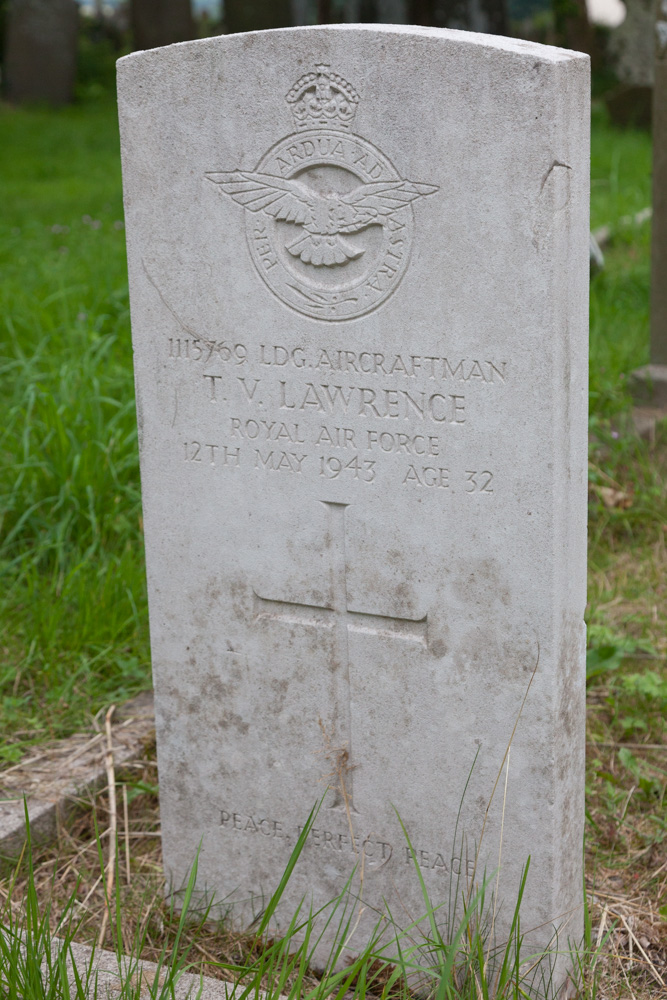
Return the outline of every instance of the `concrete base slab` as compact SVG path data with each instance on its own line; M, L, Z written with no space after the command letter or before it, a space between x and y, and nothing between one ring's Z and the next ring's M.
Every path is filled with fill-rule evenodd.
M82 795L106 783L105 759L106 737L104 732L92 733L88 732L44 745L33 755L0 773L0 862L10 862L19 856L26 839L24 797L27 802L31 833L34 842L56 840L58 817L64 814ZM112 727L114 766L120 768L136 758L154 732L154 723L152 693L144 693L119 708L116 716L117 724Z
M150 988L154 982L158 967L155 963L146 961L137 962L126 957L122 958L120 964L116 955L112 952L96 949L93 957L93 950L90 946L73 943L71 947L71 956L80 975L90 967L94 973L91 979L91 997L97 996L98 1000L117 998L121 992L121 976L126 977L130 974L134 987L140 987L137 997L148 1000L154 995ZM175 1000L229 1000L234 994L234 983L191 974L185 974L179 979L172 995ZM158 981L163 982L165 977L163 973ZM95 994L95 981L98 986Z

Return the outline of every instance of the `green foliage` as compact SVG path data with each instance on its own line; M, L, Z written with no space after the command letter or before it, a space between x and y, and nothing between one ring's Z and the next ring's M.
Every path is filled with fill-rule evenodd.
M0 729L24 731L23 743L5 745L0 756L11 761L32 737L26 730L59 735L76 728L104 704L147 685L149 677L139 479L116 122L113 104L56 112L3 110L0 114L0 194L4 209L0 229L0 568L3 585L0 597L0 682Z
M102 16L80 16L77 51L76 95L78 99L90 100L106 96L113 97L116 83L116 59L131 51L129 33L121 31L116 19Z
M662 807L665 795L665 781L656 778L655 773L651 773L644 763L633 754L628 747L620 747L618 754L620 763L631 773L641 793L650 803L658 808Z
M529 874L529 859L522 873L512 907L508 940L496 943L495 922L498 905L491 890L494 874L464 885L458 876L448 895L455 905L435 904L427 891L410 838L405 834L422 893L423 913L396 923L388 908L377 910L375 927L360 952L354 935L361 911L365 910L363 865L355 865L339 895L315 912L302 900L291 915L285 913L285 892L300 859L321 802L311 812L283 874L260 919L254 938L244 942L245 957L234 964L209 962L234 981L234 1000L251 1000L258 996L296 1000L409 1000L417 994L441 1000L555 1000L557 984L553 977L556 958L565 956L581 989L580 1000L593 1000L595 992L583 985L605 942L595 943L589 914L585 940L558 948L557 935L546 952L530 952L521 920L521 905ZM28 836L24 861L20 862L0 905L0 991L7 1000L94 1000L107 994L95 971L95 948L85 961L76 958L71 947L79 932L77 890L56 911L49 892L37 888L26 809ZM112 921L112 949L115 954L114 995L120 1000L137 1000L145 996L163 1000L173 996L183 973L194 971L198 937L211 917L211 904L196 912L198 855L181 892L172 894L167 904L148 898L134 933L121 925L121 895L118 880L107 904ZM141 969L140 958L148 942L152 910L156 910L175 930L160 948L155 974ZM27 884L20 899L15 891L16 874L27 866ZM277 907L282 907L282 936L271 935ZM106 879L102 844L96 837L101 877ZM321 974L315 979L312 971L316 950ZM204 990L201 982L192 999ZM322 948L325 933L330 944Z
M648 361L648 297L650 262L650 225L633 223L634 216L651 204L651 138L642 131L616 129L610 125L603 107L594 107L592 126L591 175L591 227L610 226L614 240L609 250L605 250L605 268L591 282L590 339L590 405L596 431L603 425L603 420L629 407L631 402L626 382L627 373Z
M591 648L587 651L586 664L586 675L587 683L591 683L595 679L603 676L612 671L617 670L621 663L625 654L624 650L613 645L606 645L595 648Z
M94 969L95 949L84 964L75 960L71 947L76 938L78 926L76 916L79 905L75 890L59 914L54 912L50 895L45 898L36 885L29 817L26 803L25 808L27 840L24 852L28 870L27 887L20 901L14 899L14 887L21 861L0 907L0 993L7 1000L97 1000L108 995L107 989L98 985L98 977ZM190 908L197 878L198 860L197 854L184 889L180 914L176 916L172 900L169 917L177 924L172 948L162 947L152 979L149 974L136 975L140 969L139 958L147 938L146 921L136 929L131 954L127 953L121 933L118 882L115 901L107 898L107 905L116 917L113 940L118 972L114 977L113 996L121 1000L139 1000L148 994L155 1000L173 1000L175 988L184 972L189 971L188 958L191 945L182 944L186 925L193 920ZM97 841L101 878L105 876L100 837ZM206 911L199 919L199 924L209 916ZM194 1000L202 993L191 993Z
M667 680L653 671L639 673L632 673L621 677L611 689L608 701L613 708L615 721L619 723L625 734L639 734L653 732L657 739L664 731L667 720Z
M248 1000L264 989L268 996L300 997L304 1000L363 1000L368 994L387 1000L406 1000L415 995L429 996L435 1000L545 1000L557 994L553 973L559 952L557 934L547 952L529 953L519 915L530 867L530 858L522 873L513 907L507 940L497 943L494 936L497 902L491 889L496 875L485 873L474 886L455 875L449 890L449 902L434 903L429 894L406 828L399 818L421 890L423 911L405 927L396 922L388 908L378 918L367 945L351 959L349 941L362 910L367 908L363 898L363 866L360 862L352 871L340 894L319 911L307 910L302 900L289 921L284 937L259 941L280 903L319 807L312 811L283 876L264 913L250 963L220 966L237 980L235 1000ZM306 976L326 932L332 941L321 977L314 988L306 989ZM576 976L586 974L593 951L583 942L580 948L569 943L565 949Z

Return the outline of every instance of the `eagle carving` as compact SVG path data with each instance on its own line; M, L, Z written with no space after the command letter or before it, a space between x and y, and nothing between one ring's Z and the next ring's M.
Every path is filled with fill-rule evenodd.
M205 176L236 202L251 212L265 214L275 220L290 223L305 230L295 240L284 245L290 254L315 267L334 267L360 257L365 251L344 237L375 225L386 226L393 214L417 199L432 194L439 189L435 186L403 180L390 180L361 184L348 193L319 193L296 179L286 179L260 172L235 170L230 172L210 172Z

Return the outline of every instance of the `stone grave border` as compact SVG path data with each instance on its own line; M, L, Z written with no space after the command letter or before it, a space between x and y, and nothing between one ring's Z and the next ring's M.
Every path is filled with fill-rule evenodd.
M56 841L59 820L84 796L103 786L107 782L106 759L107 748L104 727L96 733L79 733L65 739L44 744L37 753L0 772L0 869L18 858L26 839L24 796L26 801L32 839L40 844ZM113 764L118 770L135 759L154 734L153 692L146 692L135 697L116 710L112 727Z

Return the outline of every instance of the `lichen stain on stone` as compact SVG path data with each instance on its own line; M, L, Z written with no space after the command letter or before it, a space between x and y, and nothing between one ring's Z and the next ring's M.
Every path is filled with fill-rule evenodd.
M233 613L235 618L240 621L247 621L252 617L253 611L253 592L249 582L245 577L232 577L229 581L229 593L231 600Z
M223 591L220 580L217 576L211 576L205 585L204 592L205 601L210 608L218 606L223 595Z
M229 699L233 692L233 687L224 683L220 677L212 672L209 672L201 678L201 688L207 699L218 701ZM197 709L202 707L200 702Z
M289 681L285 679L272 678L269 683L272 694L271 703L271 708L273 712L280 713L284 707L289 691Z
M560 688L560 701L558 713L558 720L563 732L567 738L577 744L577 734L583 731L585 715L585 696L584 669L582 663L582 623L566 619L563 623L563 638L561 660L558 666L561 677Z
M429 643L429 650L435 658L443 658L447 653L447 647L445 643L442 639L437 639L434 641Z
M500 656L500 649L495 630L491 627L483 625L477 625L468 629L457 644L453 660L453 668L460 679L468 679L472 673L475 677L497 675Z
M250 723L245 721L243 717L231 711L224 711L221 716L218 722L218 727L222 729L235 728L240 734L244 735L250 730Z
M486 609L498 604L509 607L511 603L511 590L509 584L505 581L500 564L491 558L476 560L470 560L462 564L461 568L457 573L453 582L454 592L466 605L480 605Z
M539 671L538 658L538 647L534 635L524 635L510 638L502 642L502 654L500 660L503 666L503 673L506 678L515 677L523 677L528 681L537 667Z

